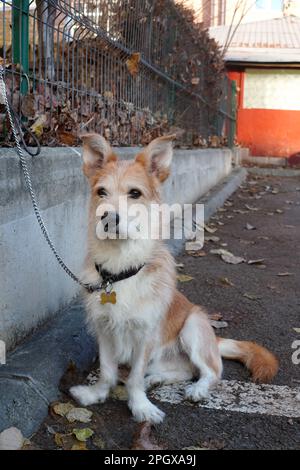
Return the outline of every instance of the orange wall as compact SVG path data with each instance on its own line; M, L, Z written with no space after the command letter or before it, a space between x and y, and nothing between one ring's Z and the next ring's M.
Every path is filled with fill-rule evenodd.
M239 143L249 148L252 156L269 156L288 157L296 153L300 152L300 111L269 110L259 109L239 109L238 114L237 137Z
M236 80L238 92L237 129L237 139L240 144L250 149L250 155L257 156L288 157L300 152L300 111L294 111L267 109L243 109L244 80L244 71L231 71L228 73L230 80Z

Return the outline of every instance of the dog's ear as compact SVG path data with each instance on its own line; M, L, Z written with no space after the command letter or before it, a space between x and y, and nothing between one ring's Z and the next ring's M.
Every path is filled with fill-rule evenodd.
M165 181L169 175L170 171L170 167L172 159L173 153L173 147L172 142L176 137L176 135L169 135L154 139L136 158L136 161L140 163L147 168L150 173L155 175L159 180L161 182Z
M79 135L83 142L83 161L84 163L83 168L84 174L88 177L92 176L95 170L102 168L108 161L116 161L117 158L112 149L110 145L105 139L105 138L95 133L91 133L87 134Z

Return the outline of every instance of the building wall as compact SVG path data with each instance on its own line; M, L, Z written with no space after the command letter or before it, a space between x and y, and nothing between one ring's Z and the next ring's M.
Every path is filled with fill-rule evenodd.
M300 152L300 69L259 69L255 68L237 72L231 71L229 74L230 78L237 81L239 93L238 102L237 131L237 139L240 144L249 148L251 156L290 157Z

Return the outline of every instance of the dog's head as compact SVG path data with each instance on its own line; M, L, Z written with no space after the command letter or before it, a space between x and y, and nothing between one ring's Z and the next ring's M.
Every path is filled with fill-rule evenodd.
M141 232L145 233L145 225L149 223L149 213L157 207L160 200L160 186L169 176L173 152L172 143L175 135L160 137L154 140L133 159L120 161L107 141L101 136L97 134L87 134L82 136L83 144L83 170L90 183L92 195L92 207L98 220L97 227L98 238L138 238ZM149 224L146 230L149 236Z

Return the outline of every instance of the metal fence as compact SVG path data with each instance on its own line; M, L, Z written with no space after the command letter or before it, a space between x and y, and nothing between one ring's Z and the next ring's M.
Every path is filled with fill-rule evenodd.
M0 2L0 60L5 66L6 82L13 109L34 132L44 145L76 145L78 132L83 129L96 131L104 135L115 145L145 144L153 138L175 128L185 131L183 141L188 145L211 145L213 137L224 144L227 137L233 138L232 100L225 98L231 91L231 83L226 79L219 79L218 53L203 31L203 45L195 37L195 31L178 6L171 0L53 0L49 1L7 0ZM2 113L0 130L2 142L9 142L9 129Z

